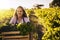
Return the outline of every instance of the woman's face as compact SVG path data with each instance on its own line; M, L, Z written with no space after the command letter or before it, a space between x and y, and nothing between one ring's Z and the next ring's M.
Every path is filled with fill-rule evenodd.
M18 17L22 17L23 13L23 12L22 8L17 8L17 13Z

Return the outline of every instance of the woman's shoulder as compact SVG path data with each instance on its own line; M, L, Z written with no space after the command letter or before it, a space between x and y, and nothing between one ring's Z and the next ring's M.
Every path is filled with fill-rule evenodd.
M24 17L25 22L30 22L29 18L28 17Z

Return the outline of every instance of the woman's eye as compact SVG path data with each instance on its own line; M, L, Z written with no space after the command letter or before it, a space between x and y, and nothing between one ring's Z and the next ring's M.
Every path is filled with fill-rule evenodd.
M21 11L16 11L19 12L23 12Z

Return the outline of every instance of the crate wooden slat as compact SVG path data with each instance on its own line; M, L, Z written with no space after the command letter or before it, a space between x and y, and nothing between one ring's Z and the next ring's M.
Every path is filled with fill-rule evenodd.
M30 37L28 35L26 36L3 36L3 38L14 39L26 38Z
M20 34L20 31L11 31L9 32L4 32L0 33L3 35L10 34Z
M28 38L24 38L22 39L3 39L6 40L30 40Z

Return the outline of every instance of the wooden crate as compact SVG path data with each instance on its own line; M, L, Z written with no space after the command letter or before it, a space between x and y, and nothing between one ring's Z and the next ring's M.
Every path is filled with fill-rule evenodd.
M29 35L22 36L18 34L20 34L20 32L18 31L12 31L8 32L4 32L0 33L2 34L1 38L2 36L2 40L29 40ZM15 36L15 34L16 34L16 35Z

